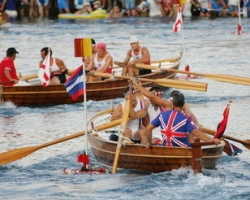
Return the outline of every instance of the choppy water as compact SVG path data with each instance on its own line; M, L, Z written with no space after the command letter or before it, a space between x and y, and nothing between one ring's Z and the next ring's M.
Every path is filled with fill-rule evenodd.
M81 137L42 149L20 160L0 167L0 199L133 199L250 199L250 173L249 169L250 159L250 151L238 143L232 142L244 151L236 157L231 157L224 155L220 161L217 170L206 170L201 174L194 176L190 169L182 169L156 174L140 174L130 171L122 171L114 175L110 174L96 175L63 175L62 171L65 167L69 169L81 167L75 157L85 149L85 138ZM54 56L62 58L70 70L80 65L80 59L74 57L73 39L81 37L94 37L97 42L105 41L111 54L118 60L123 60L129 47L128 39L133 35L139 35L142 45L148 46L153 60L173 57L183 50L183 42L181 34L174 34L171 29L174 22L163 18L128 19L93 21L75 21L71 20L41 21L18 23L10 23L0 27L0 57L4 57L6 48L14 45L20 53L15 62L19 72L25 75L36 73L40 56L40 49L45 46L51 46ZM189 63L192 71L206 73L220 73L250 77L249 41L250 27L248 18L242 18L243 35L235 34L237 27L238 19L219 19L213 20L184 18L184 32L185 54L181 69ZM10 103L6 103L0 106L0 152L15 148L42 144L84 130L84 108L82 104L53 106L40 108L32 107L16 107ZM249 114L250 90L248 86L237 85L219 82L207 79L197 79L208 83L208 92L202 92L183 90L188 102L202 125L208 128L215 129L222 117L222 113L229 99L233 99L228 126L225 134L233 136L244 140L250 138ZM110 101L96 102L87 102L88 116L101 109L110 107ZM98 167L96 160L91 156L92 165ZM121 100L117 98L116 103Z

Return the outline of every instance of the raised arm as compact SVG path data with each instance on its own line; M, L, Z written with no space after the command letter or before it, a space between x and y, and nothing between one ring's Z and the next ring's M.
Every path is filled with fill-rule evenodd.
M200 128L201 127L203 126L200 124L199 124L198 120L191 110L188 104L185 103L184 108L183 106L183 110L186 116L190 117L196 126Z
M156 104L160 105L166 109L172 109L172 105L171 102L165 99L163 99L153 94L145 88L139 84L137 82L135 79L132 79L133 85L134 85L140 90L143 95L150 99L150 101Z

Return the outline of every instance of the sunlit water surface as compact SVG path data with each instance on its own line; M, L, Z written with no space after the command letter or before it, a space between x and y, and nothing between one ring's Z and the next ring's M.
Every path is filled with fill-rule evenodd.
M53 55L64 60L69 69L73 69L81 64L81 60L74 57L73 38L92 37L98 42L103 41L107 43L109 52L114 56L115 60L123 60L129 47L129 38L133 35L139 36L141 45L147 46L150 51L153 60L174 57L184 50L184 57L180 70L188 64L192 71L204 73L220 73L250 77L249 41L250 27L248 18L242 19L243 35L236 35L238 19L218 19L214 20L185 18L183 34L176 34L171 31L173 21L156 18L127 19L93 21L58 20L54 21L46 20L32 22L27 20L23 23L8 23L0 27L0 57L4 58L7 47L14 46L20 52L15 62L19 73L23 75L37 73L41 47L50 46L53 51ZM85 138L81 137L42 149L22 159L0 167L0 195L1 199L94 199L233 199L250 199L250 174L249 170L250 158L250 151L239 143L232 142L244 151L236 157L223 156L218 164L217 170L206 170L201 174L194 176L191 170L186 168L157 174L147 174L130 171L121 171L114 175L110 173L101 175L65 175L61 172L65 167L69 169L80 168L81 164L77 162L77 155L85 150ZM8 102L0 106L0 152L22 147L42 144L72 134L85 130L84 109L83 104L53 106L40 108L34 107L18 107ZM250 90L248 86L225 83L202 78L195 81L208 82L208 92L181 90L185 95L188 102L202 125L208 128L215 129L222 116L223 111L229 99L233 101L231 108L228 126L225 134L244 140L250 138L249 114ZM97 102L89 101L87 105L88 117L100 110L110 107L110 101ZM96 167L100 167L89 150L91 157L91 164ZM115 104L119 103L122 99L115 99ZM168 96L170 91L166 91L164 95Z

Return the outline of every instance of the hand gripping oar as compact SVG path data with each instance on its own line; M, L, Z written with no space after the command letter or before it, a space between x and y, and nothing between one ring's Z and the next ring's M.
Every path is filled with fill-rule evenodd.
M209 74L199 73L187 71L172 69L162 69L158 67L152 66L153 65L139 64L140 63L136 64L136 67L141 68L155 70L159 70L172 72L186 74L200 76L218 81L231 83L234 84L238 84L250 86L250 78L244 77L236 76L221 74Z
M78 132L78 133L68 136L52 141L41 145L24 147L11 150L10 150L6 152L0 153L0 165L3 165L17 160L27 156L40 149L56 144L69 140L85 135L85 132ZM95 126L95 130L99 131L102 130L116 126L119 122L120 124L120 119L107 123L96 127Z
M120 134L118 141L116 150L114 159L113 163L112 172L113 174L117 172L117 168L120 154L121 150L122 142L122 138L124 137L122 137L127 125L127 123L129 120L129 115L131 103L130 104L130 99L126 99L126 102L124 108L121 122L120 131L121 131Z

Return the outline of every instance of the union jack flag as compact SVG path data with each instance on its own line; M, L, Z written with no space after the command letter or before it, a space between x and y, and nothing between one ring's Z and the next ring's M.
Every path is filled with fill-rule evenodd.
M187 134L182 130L186 124L188 119L186 117L181 119L181 121L174 125L174 121L175 123L176 119L179 120L178 117L178 112L176 111L172 111L169 117L169 119L166 124L165 122L162 115L160 115L159 119L161 123L161 129L163 144L166 146L175 146L188 147L189 145L187 137Z

